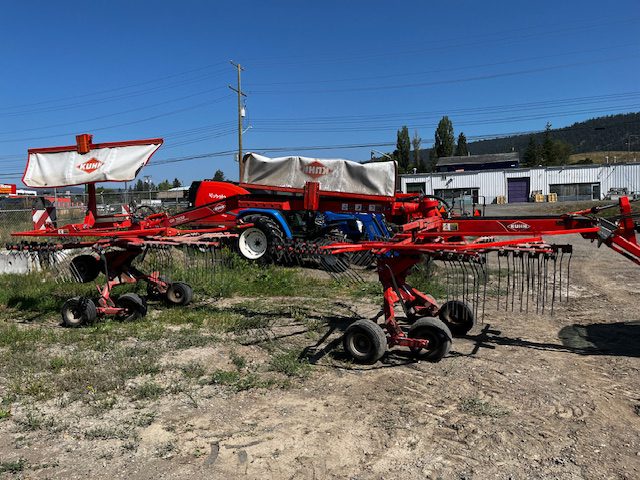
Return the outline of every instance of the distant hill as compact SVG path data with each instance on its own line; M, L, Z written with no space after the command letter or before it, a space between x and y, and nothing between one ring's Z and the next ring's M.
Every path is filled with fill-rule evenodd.
M551 134L552 138L569 143L573 148L573 154L589 152L628 151L627 138L632 134L631 150L640 151L640 112L599 117L578 123L562 128L552 129ZM470 142L468 145L470 154L491 154L515 151L519 152L521 158L529 140L530 134L528 134ZM533 134L538 143L542 143L544 132ZM429 158L429 149L421 150L421 157L425 159Z

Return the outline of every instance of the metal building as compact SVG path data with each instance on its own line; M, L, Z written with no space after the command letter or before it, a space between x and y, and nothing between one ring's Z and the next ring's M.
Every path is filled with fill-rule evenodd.
M539 193L546 195L556 193L559 201L592 200L600 200L612 189L626 189L627 193L640 192L640 163L628 164L582 165L529 168L517 168L502 170L491 170L467 172L446 172L400 175L400 184L402 192L422 192L451 199L471 195L476 203L484 197L487 204L495 202L498 196L504 196L509 203L529 201L532 194Z

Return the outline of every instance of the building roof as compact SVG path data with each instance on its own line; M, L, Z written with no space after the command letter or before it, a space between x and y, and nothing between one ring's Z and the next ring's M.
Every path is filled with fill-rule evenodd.
M519 162L519 156L517 152L510 152L508 153L490 154L478 155L462 156L440 157L437 163L437 166L459 165L484 164L510 162Z

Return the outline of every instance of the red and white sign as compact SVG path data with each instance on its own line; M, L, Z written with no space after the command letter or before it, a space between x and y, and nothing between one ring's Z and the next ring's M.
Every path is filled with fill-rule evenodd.
M14 184L0 184L0 194L16 194L16 185Z
M152 139L98 144L91 145L89 151L83 154L78 153L78 146L57 147L37 149L30 149L26 168L23 178L23 183L30 187L60 187L78 185L96 182L107 182L112 181L121 182L133 180L139 171L163 143L162 139Z
M33 210L32 217L34 226L34 230L46 230L48 226L54 226L55 211L55 207L46 207L45 209L39 210Z
M530 225L524 222L520 221L516 221L506 226L507 229L513 231L527 231L531 229Z
M315 161L309 164L304 165L302 169L305 174L315 179L328 174L333 170L323 165L320 161Z
M77 166L78 169L86 173L92 173L99 169L103 164L103 163L95 158L91 158L91 159L78 165Z

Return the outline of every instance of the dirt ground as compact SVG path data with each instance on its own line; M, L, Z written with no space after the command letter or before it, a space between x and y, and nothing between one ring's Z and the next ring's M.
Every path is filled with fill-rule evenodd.
M638 267L612 251L575 238L563 238L575 244L569 302L556 306L554 316L487 310L485 318L465 339L455 339L451 353L439 363L416 362L400 354L390 354L374 366L358 366L340 359L339 331L349 323L349 316L371 316L380 308L377 304L355 301L335 306L335 315L317 328L317 336L307 335L308 324L287 321L271 329L270 335L293 338L309 348L309 374L295 379L287 388L232 389L210 384L197 387L188 395L178 393L142 403L119 399L115 407L96 418L86 416L83 409L53 400L40 407L64 427L30 430L20 428L21 407L15 407L12 418L0 422L0 461L4 462L7 478L69 479L100 478L155 479L386 479L399 477L433 479L640 479L640 345L640 277ZM228 366L229 343L222 343L163 352L163 361L175 363L200 362L208 369ZM135 446L115 435L86 435L97 424L138 431ZM266 354L260 347L247 342L232 347L252 363ZM304 305L309 298L275 299L278 304ZM5 465L22 458L30 468L12 470ZM221 301L220 308L248 299L235 299Z

